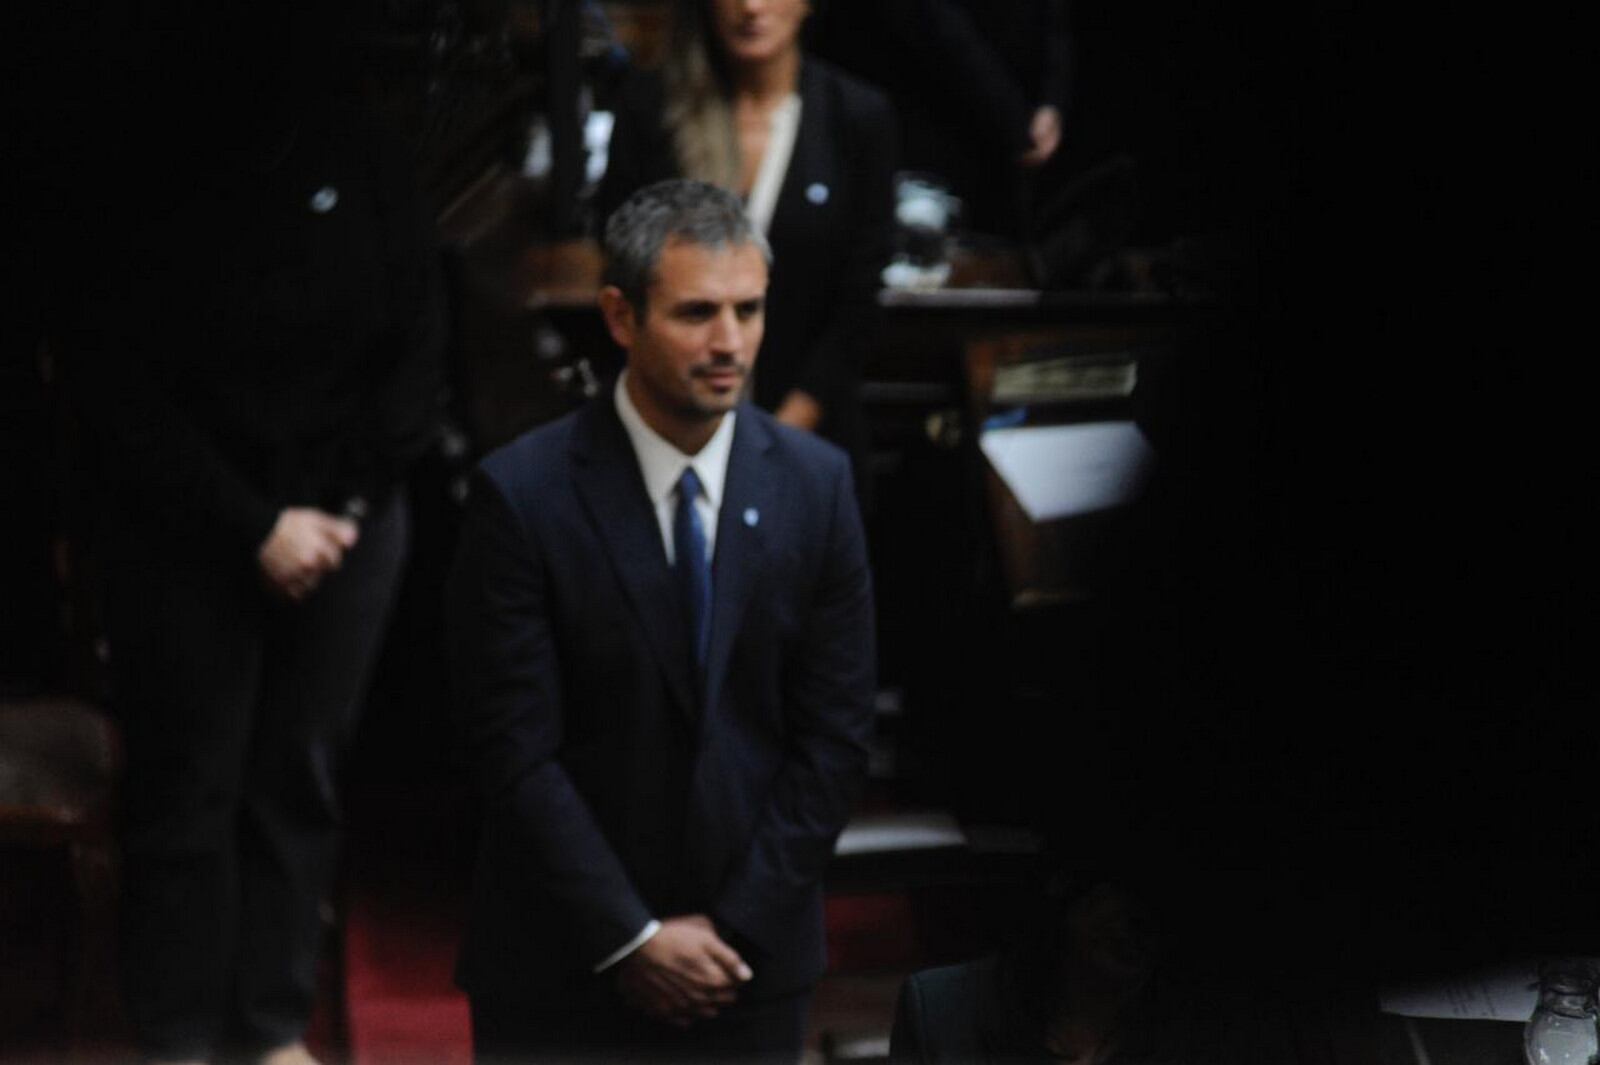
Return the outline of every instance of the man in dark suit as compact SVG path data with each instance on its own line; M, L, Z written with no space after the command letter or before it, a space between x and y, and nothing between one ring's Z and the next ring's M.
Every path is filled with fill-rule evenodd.
M484 460L476 480L450 593L453 658L469 755L486 810L470 923L458 974L471 999L479 1060L797 1059L810 987L825 968L820 878L864 776L874 680L871 584L847 458L839 450L740 401L762 337L769 252L735 197L706 183L671 180L638 191L607 224L601 311L628 360L616 387L574 414L530 432Z

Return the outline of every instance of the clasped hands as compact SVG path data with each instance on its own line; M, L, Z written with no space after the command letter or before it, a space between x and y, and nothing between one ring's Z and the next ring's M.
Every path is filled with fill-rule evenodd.
M287 508L280 512L271 532L258 550L258 562L268 588L293 602L301 602L313 592L327 574L339 568L345 555L357 542L359 531L355 523L314 508Z
M738 988L753 978L753 972L739 954L718 935L708 917L695 913L664 919L658 932L618 964L616 976L618 990L626 1003L648 1016L684 1029L694 1022L712 1018L736 1000Z

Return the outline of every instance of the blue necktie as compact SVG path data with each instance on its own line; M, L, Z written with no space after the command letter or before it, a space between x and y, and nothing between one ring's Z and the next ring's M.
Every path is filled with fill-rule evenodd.
M711 607L711 581L705 533L695 502L703 489L693 467L685 469L678 483L678 497L673 528L676 570L687 608L696 664L701 670L705 666L709 635Z

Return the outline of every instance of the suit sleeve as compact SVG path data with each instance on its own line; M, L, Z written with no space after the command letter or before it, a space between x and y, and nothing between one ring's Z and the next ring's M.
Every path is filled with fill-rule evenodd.
M595 198L595 221L602 238L604 224L612 212L635 191L654 182L679 176L673 139L663 123L664 91L660 76L654 72L632 71L622 82L614 106L614 127L607 151L607 165Z
M872 591L861 522L847 466L841 457L824 532L826 548L820 578L784 683L783 711L790 730L789 747L747 851L723 884L712 907L712 918L760 951L780 940L796 908L819 883L865 779L876 681Z
M1025 150L1029 142L1027 130L1033 104L1015 73L1009 69L961 5L953 0L889 0L880 9L880 32L887 35L884 39L901 41L916 67L920 83L947 105L958 109L964 126L969 129L978 143L996 144L1010 154ZM913 33L903 27L916 27Z
M466 754L492 832L499 832L519 856L515 871L539 897L551 898L565 916L576 950L572 965L587 971L636 935L652 917L558 757L563 735L562 690L547 602L544 563L532 537L492 480L481 473L475 480L447 593L452 673Z
M252 555L270 535L279 509L246 481L209 435L175 404L144 352L154 342L143 329L121 325L142 320L140 310L129 301L111 301L86 312L63 338L66 369L77 410L88 429L97 462L109 481L156 514L169 529L213 529L245 555Z
M402 479L408 466L437 439L447 396L444 356L447 334L443 265L433 218L416 181L414 166L402 147L387 140L381 146L379 179L386 210L385 231L395 327L387 339L394 356L385 379L376 383L376 397L381 415L380 466L377 477L385 485Z
M1040 74L1039 105L1055 105L1065 118L1071 107L1075 57L1071 34L1070 9L1067 0L1051 0L1045 10L1045 23L1042 30L1047 40L1045 68Z
M874 339L881 316L876 302L883 270L889 259L893 220L893 174L898 162L897 121L888 100L875 93L868 96L847 130L849 180L855 187L853 216L848 220L848 232L854 235L847 258L838 267L836 295L827 324L800 362L795 386L815 398L826 411L852 397L864 358Z

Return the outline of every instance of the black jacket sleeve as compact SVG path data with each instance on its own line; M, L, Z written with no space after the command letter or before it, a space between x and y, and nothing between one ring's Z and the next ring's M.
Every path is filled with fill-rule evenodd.
M664 125L664 86L659 72L634 70L624 77L614 102L614 125L608 149L607 167L596 195L595 216L597 235L602 237L605 220L632 192L657 181L680 176L672 136Z
M792 723L791 747L773 784L749 847L720 888L711 910L717 923L762 950L781 938L798 902L821 881L835 843L866 780L875 675L875 651L872 590L860 517L848 470L842 461L833 485L822 570L783 691L784 714Z
M562 678L548 611L545 565L537 542L492 479L481 473L474 481L447 596L450 663L466 754L485 809L488 830L512 842L511 851L529 864L525 872L531 906L538 894L552 897L568 923L579 956L571 961L585 968L596 965L641 931L652 916L589 806L558 757L564 737Z
M240 550L252 552L264 542L276 521L278 508L244 478L211 437L174 401L144 349L156 340L127 325L142 313L132 300L118 299L84 310L73 328L62 333L63 364L76 411L88 438L90 453L105 489L136 505L160 529L191 535L215 529Z
M893 176L898 160L898 124L887 98L860 85L847 108L834 109L844 119L838 132L851 183L855 186L853 215L845 227L851 238L846 259L828 268L835 270L835 297L825 326L800 359L794 386L812 395L826 410L839 404L851 402L864 359L875 338L881 315L877 302L883 270L889 259L893 222Z

